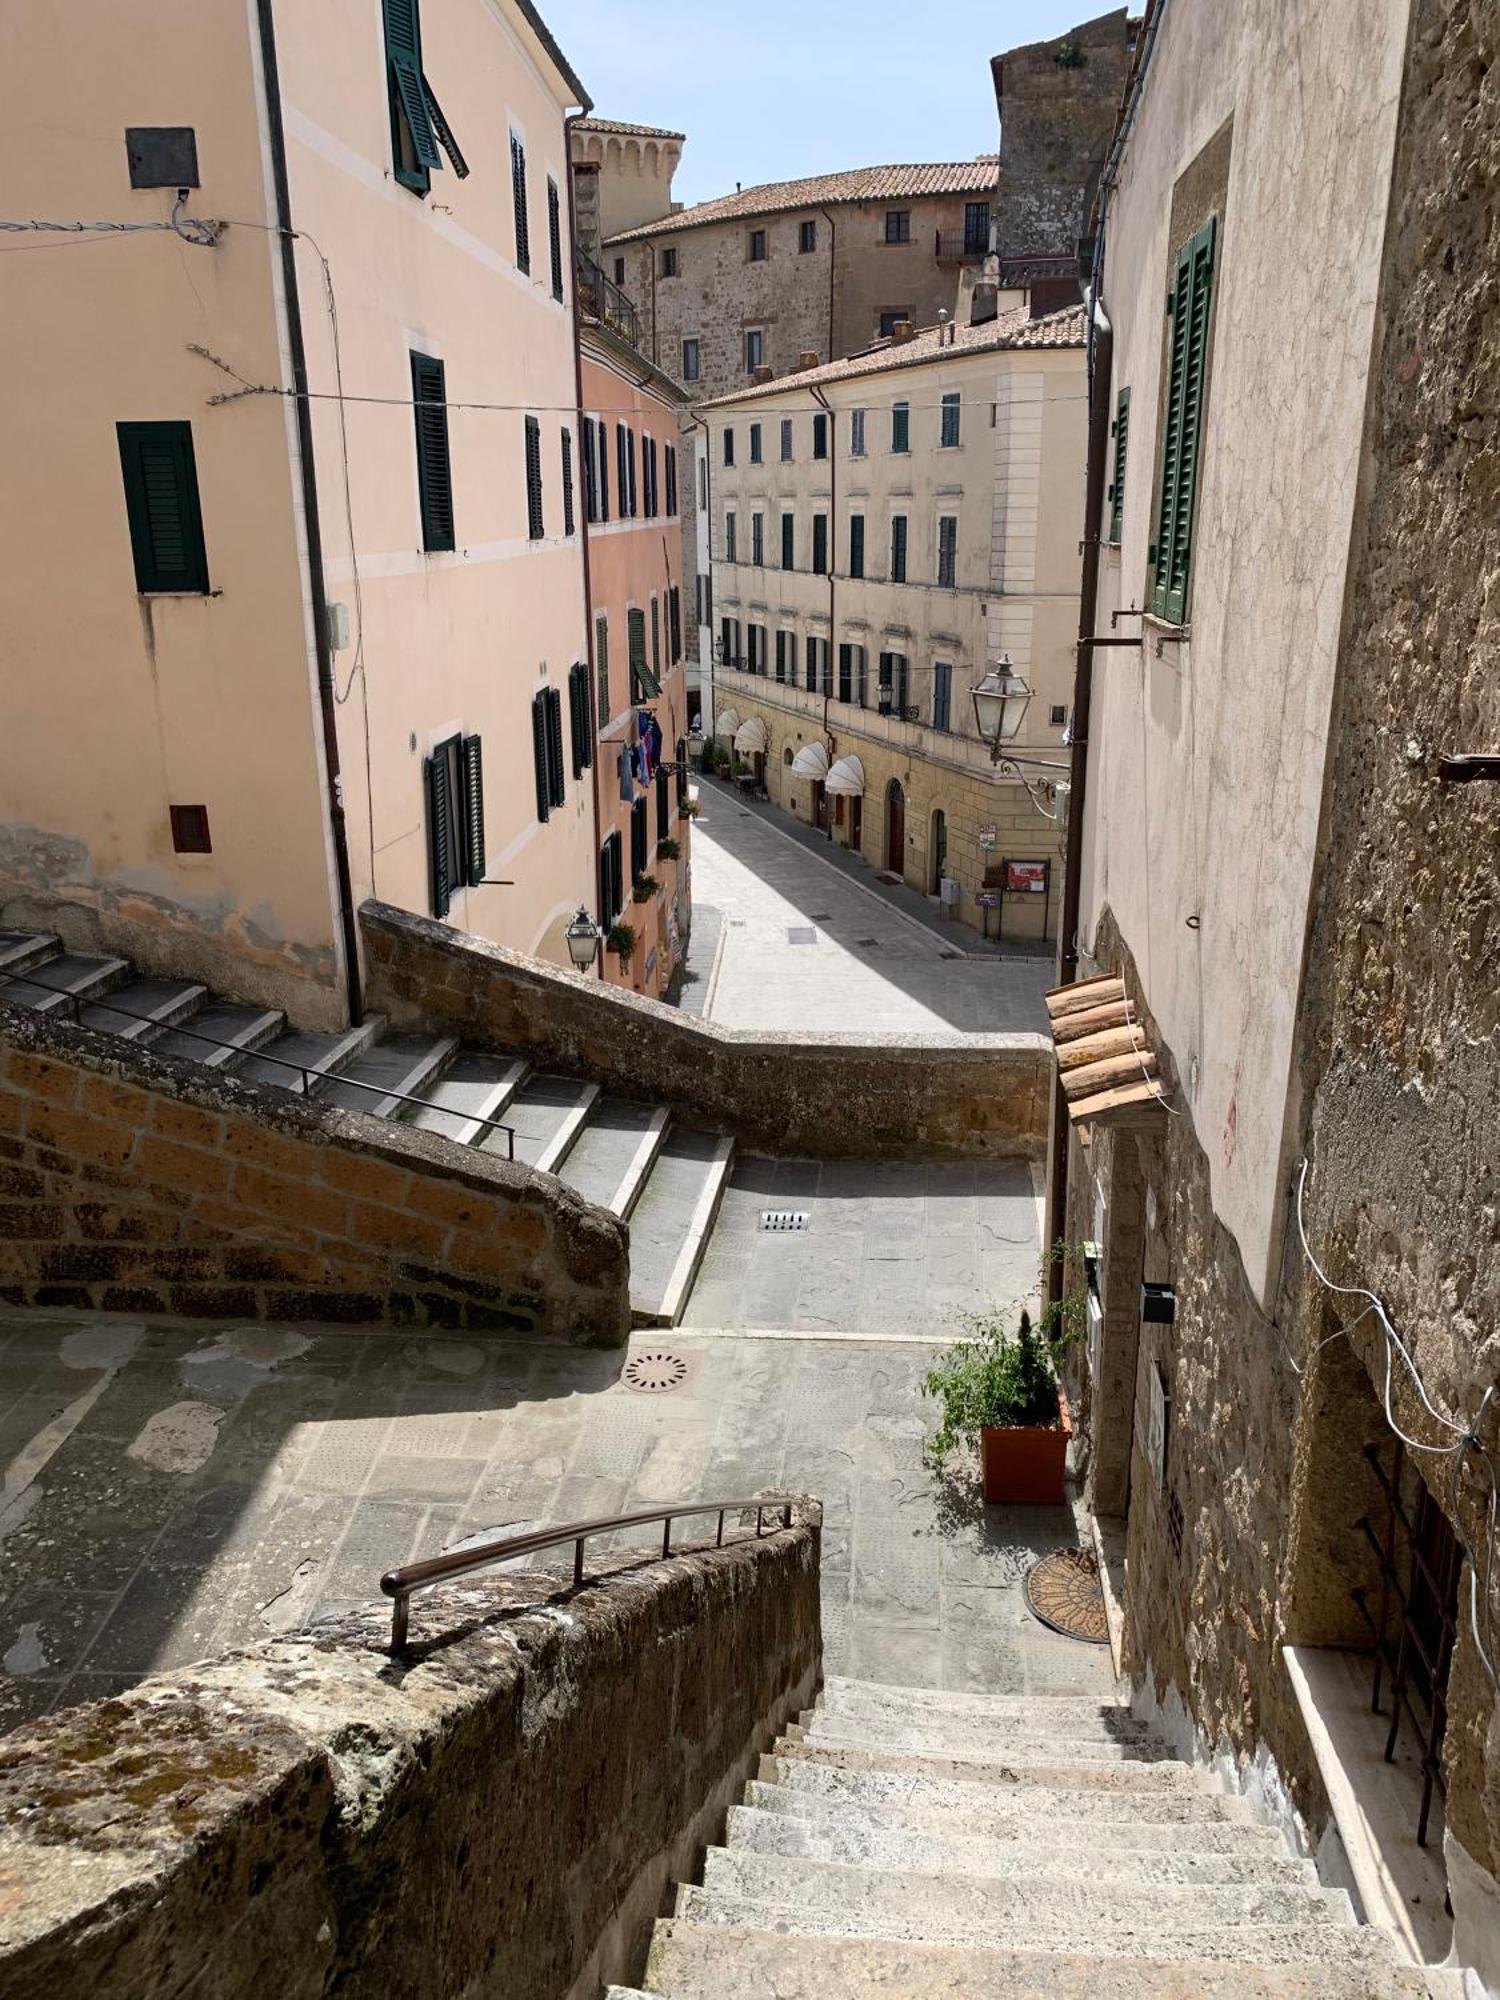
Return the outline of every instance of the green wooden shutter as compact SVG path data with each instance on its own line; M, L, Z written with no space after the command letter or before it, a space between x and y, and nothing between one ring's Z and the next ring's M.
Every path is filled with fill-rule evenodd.
M137 589L142 593L207 593L210 589L190 423L174 422L120 422L116 424Z
M430 891L432 915L441 920L448 914L454 885L449 878L448 863L454 802L450 795L447 754L443 748L424 761L424 774L427 796L427 825L429 849Z
M1186 616L1203 413L1217 220L1212 217L1179 254L1175 286L1167 304L1171 327L1152 600L1152 611L1172 622L1182 623Z
M681 610L679 586L674 584L670 587L668 599L668 618L670 645L670 660L673 665L680 663L682 656Z
M564 299L564 290L559 191L556 182L548 177L548 215L552 289L553 297L560 302Z
M892 532L890 578L891 582L906 582L907 533L907 516L895 515L892 519Z
M660 619L659 600L653 595L650 605L651 631L651 662L653 674L660 675Z
M564 532L565 536L572 536L575 531L574 492L574 480L571 431L565 427L561 431L561 454Z
M529 274L530 268L529 243L529 225L525 149L520 139L512 131L510 138L516 265L522 271Z
M609 678L608 627L606 615L599 615L595 622L595 665L597 684L597 710L598 724L601 729L607 727L612 718Z
M464 857L468 886L477 886L483 878L485 869L485 838L482 751L481 740L477 734L463 737L461 744L461 761L463 780L463 819Z
M860 580L864 576L865 542L865 517L861 514L854 514L850 516L849 543L849 573L851 578Z
M528 415L525 419L525 468L529 537L534 540L543 539L545 532L542 486L540 431L539 419Z
M538 691L531 704L534 768L537 815L539 821L544 823L549 819L551 804L551 792L549 772L545 691Z
M414 352L410 354L423 546L428 551L452 551L455 545L444 365L440 360Z
M565 801L564 762L561 711L561 697L556 687L544 690L546 729L546 739L549 797L551 805L561 807Z
M827 535L827 518L825 514L818 513L813 516L813 553L812 564L813 572L817 574L825 574L828 566Z
M658 767L655 777L656 815L656 837L659 842L670 837L671 810L668 774L664 768Z
M610 850L610 881L612 916L611 922L618 918L624 906L623 843L621 834L617 831L611 835Z
M420 26L417 0L384 0L384 18L392 125L393 153L396 179L412 190L425 193L429 185L428 173L442 165L421 69Z
M592 763L592 739L588 669L585 663L575 662L569 669L570 738L573 775L576 781Z
M1127 387L1120 390L1117 399L1117 411L1114 423L1113 477L1108 491L1111 512L1108 540L1118 546L1122 537L1123 512L1128 446L1128 425L1131 390Z
M659 681L647 663L645 614L640 608L630 608L627 613L628 644L630 675L630 700L632 704L655 698L661 693Z

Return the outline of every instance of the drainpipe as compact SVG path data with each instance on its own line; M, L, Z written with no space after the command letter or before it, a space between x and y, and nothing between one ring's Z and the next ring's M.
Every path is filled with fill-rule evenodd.
M352 1026L363 1021L363 1002L346 823L341 784L333 668L304 337L295 259L295 231L293 227L273 15L273 0L257 0L257 13L287 325L287 339L292 379L321 722L338 903L338 921L343 943L347 1003Z
M700 509L698 500L695 466L693 475L695 512L703 512L707 529L709 595L712 599L712 436L707 420L695 410L691 414L691 422L703 432L705 451L705 497ZM707 704L710 718L716 732L717 696L714 647L713 614L714 606L710 601L708 664L710 698ZM710 744L716 739L711 733L707 740ZM697 576L696 545L694 569ZM694 604L695 626L697 608ZM700 657L700 675L703 663Z
M830 492L828 561L829 633L823 692L823 731L830 750L833 742L829 717L832 678L834 670L837 523L837 465L834 414L825 394L819 387L813 386L810 392L827 415L830 474ZM827 805L827 795L825 791L826 836L831 845L833 840L832 817Z
M579 112L564 119L567 172L569 238L574 257L569 302L575 382L576 432L580 448L582 443L584 406L581 360L581 336L578 312L575 191L572 164L572 142L575 124L587 113ZM591 714L597 711L597 669L589 558L588 481L579 481L580 515L580 552L585 622L585 650L590 676L588 695ZM592 764L592 791L595 828L592 845L594 881L589 893L591 897L597 892L599 861L602 845L602 811L600 793L601 748L596 725L590 730L595 743ZM604 951L602 941L595 960L599 979L606 979Z

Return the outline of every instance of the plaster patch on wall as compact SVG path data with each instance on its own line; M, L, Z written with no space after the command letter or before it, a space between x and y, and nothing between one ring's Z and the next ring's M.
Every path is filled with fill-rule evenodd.
M226 1412L214 1405L196 1401L182 1401L152 1415L127 1450L127 1456L162 1472L183 1475L197 1471L210 1457Z
M40 1638L41 1627L39 1621L28 1621L19 1627L17 1637L3 1656L3 1665L6 1672L18 1678L42 1673L50 1662Z

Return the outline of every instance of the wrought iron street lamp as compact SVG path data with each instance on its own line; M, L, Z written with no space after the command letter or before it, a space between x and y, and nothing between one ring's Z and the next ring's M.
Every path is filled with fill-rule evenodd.
M1071 759L1051 759L1026 752L1012 754L1003 747L1017 736L1033 693L1027 681L1015 669L1008 655L1002 655L971 690L977 733L989 749L991 761L1000 773L1020 780L1034 806L1045 817L1056 820L1064 816L1069 785L1064 774L1071 771Z
M573 965L580 972L587 971L594 963L599 942L603 934L584 906L580 906L575 916L566 928L564 935Z

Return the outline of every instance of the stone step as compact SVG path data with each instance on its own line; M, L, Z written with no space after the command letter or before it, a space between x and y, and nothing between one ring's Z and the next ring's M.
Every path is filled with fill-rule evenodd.
M517 1162L550 1172L556 1171L577 1138L599 1093L599 1085L560 1075L530 1071L509 1101L504 1121L515 1133L514 1156ZM503 1132L496 1132L475 1142L483 1150L506 1154L507 1143Z
M997 1786L1024 1785L1066 1790L1096 1788L1135 1792L1193 1792L1208 1789L1208 1777L1190 1765L1170 1759L1156 1761L1090 1762L1073 1757L1070 1751L1059 1754L972 1756L912 1753L843 1745L801 1743L782 1737L771 1747L778 1761L808 1760L849 1772L944 1778Z
M1326 1961L1314 1967L1194 1960L1181 1953L1182 1937L1171 1939L1170 1955L1153 1960L1094 1956L1074 1950L1046 1951L1035 1939L1022 1948L1004 1950L837 1935L794 1936L754 1926L708 1926L669 1917L654 1928L646 1976L653 1992L681 2000L818 2000L878 1994L883 2000L1089 2000L1285 2000L1459 2000L1457 1977L1395 1962L1388 1948L1369 1947L1353 1962ZM1322 1938L1341 1941L1364 1934L1329 1929Z
M385 1024L381 1017L372 1017L359 1026L336 1032L317 1032L288 1029L249 1054L240 1057L229 1067L238 1078L288 1090L295 1094L306 1094L309 1082L316 1092L322 1080L338 1072L380 1038Z
M931 1807L965 1814L1024 1815L1038 1826L1053 1815L1086 1819L1161 1821L1249 1821L1247 1802L1205 1789L1147 1789L1078 1784L1076 1770L1046 1784L1039 1779L1008 1783L847 1767L805 1757L773 1755L760 1758L759 1780L794 1793L880 1805Z
M1176 1761L1170 1746L1144 1732L1119 1740L1103 1734L1086 1735L1062 1729L1049 1732L1028 1727L958 1722L924 1725L826 1717L815 1711L813 1721L788 1727L787 1736L811 1746L846 1747L943 1757L970 1754L1001 1761L1013 1758L1076 1759L1089 1762Z
M384 1119L400 1116L406 1100L439 1075L458 1049L457 1039L415 1035L386 1037L367 1048L346 1064L317 1092L321 1100Z
M1064 1877L913 1875L864 1864L709 1847L703 1860L701 1906L750 1902L773 1907L789 1918L804 1917L820 1928L980 1943L997 1932L1072 1939L1080 1935L1201 1930L1212 1927L1353 1924L1353 1911L1346 1891L1292 1884L1196 1884L1105 1881Z
M1385 1935L1350 1924L1315 1920L1298 1924L1217 1923L1210 1915L1200 1927L1167 1928L1146 1915L1135 1917L1125 1910L1088 1924L1070 1898L1077 1885L1064 1884L1051 1899L1015 1897L1012 1916L938 1918L926 1910L789 1908L781 1904L684 1885L678 1888L674 1915L693 1922L724 1927L773 1930L786 1935L836 1934L1025 1950L1050 1933L1075 1951L1100 1958L1182 1959L1269 1965L1389 1965L1394 1953ZM1206 1897L1226 1892L1192 1892Z
M629 1101L606 1093L596 1102L591 1115L560 1170L560 1177L586 1200L627 1219L639 1197L672 1121L667 1108Z
M18 976L5 978L2 991L6 1002L65 1019L75 1018L75 1002L97 999L125 982L132 970L125 958L58 952L36 959Z
M1019 1710L1008 1716L963 1715L940 1710L927 1717L914 1710L873 1710L851 1713L819 1707L804 1712L799 1723L805 1732L815 1732L831 1740L878 1742L906 1730L925 1732L935 1741L940 1738L969 1743L982 1741L1004 1746L1009 1740L1025 1738L1049 1742L1090 1743L1124 1746L1154 1745L1160 1742L1148 1724L1119 1709L1062 1719L1045 1712Z
M115 1034L127 1040L154 1045L164 1029L192 1017L208 994L202 984L184 981L143 979L129 980L111 990L105 998L83 1007L80 1014L81 1024Z
M1225 1853L1096 1845L1084 1831L1060 1835L1052 1823L1003 1844L970 1835L955 1815L948 1815L942 1834L868 1821L862 1825L799 1819L745 1804L729 1811L724 1845L732 1851L805 1858L893 1871L908 1879L923 1876L1002 1877L1154 1885L1276 1884L1317 1888L1318 1878L1313 1862L1258 1847Z
M636 1326L675 1326L680 1320L699 1269L731 1169L734 1140L707 1131L674 1129L656 1156L630 1222L632 1320Z
M924 1719L952 1714L1002 1720L1044 1718L1065 1727L1084 1720L1135 1721L1126 1699L1089 1695L1024 1695L913 1687L828 1675L817 1700L818 1710L842 1714L887 1714Z
M286 1028L284 1012L209 999L184 1020L162 1034L152 1045L155 1053L197 1062L215 1070L230 1067L242 1053L265 1046Z
M413 1093L424 1101L421 1108L407 1111L408 1121L419 1129L435 1132L462 1144L477 1144L491 1132L494 1142L491 1149L506 1155L505 1134L486 1125L489 1120L507 1121L508 1105L529 1071L525 1061L463 1048L437 1077Z
M1104 1850L1280 1855L1286 1850L1277 1830L1253 1822L1247 1802L1209 1793L1161 1801L1139 1801L1111 1794L984 1793L958 1802L942 1792L934 1801L925 1790L911 1797L879 1800L839 1794L827 1795L751 1780L744 1788L744 1805L816 1828L835 1827L857 1832L890 1830L946 1838L956 1834L1009 1848L1036 1839L1042 1826L1047 1839L1088 1852Z
M61 949L60 940L53 934L0 930L0 975L18 972L42 960L56 955Z

